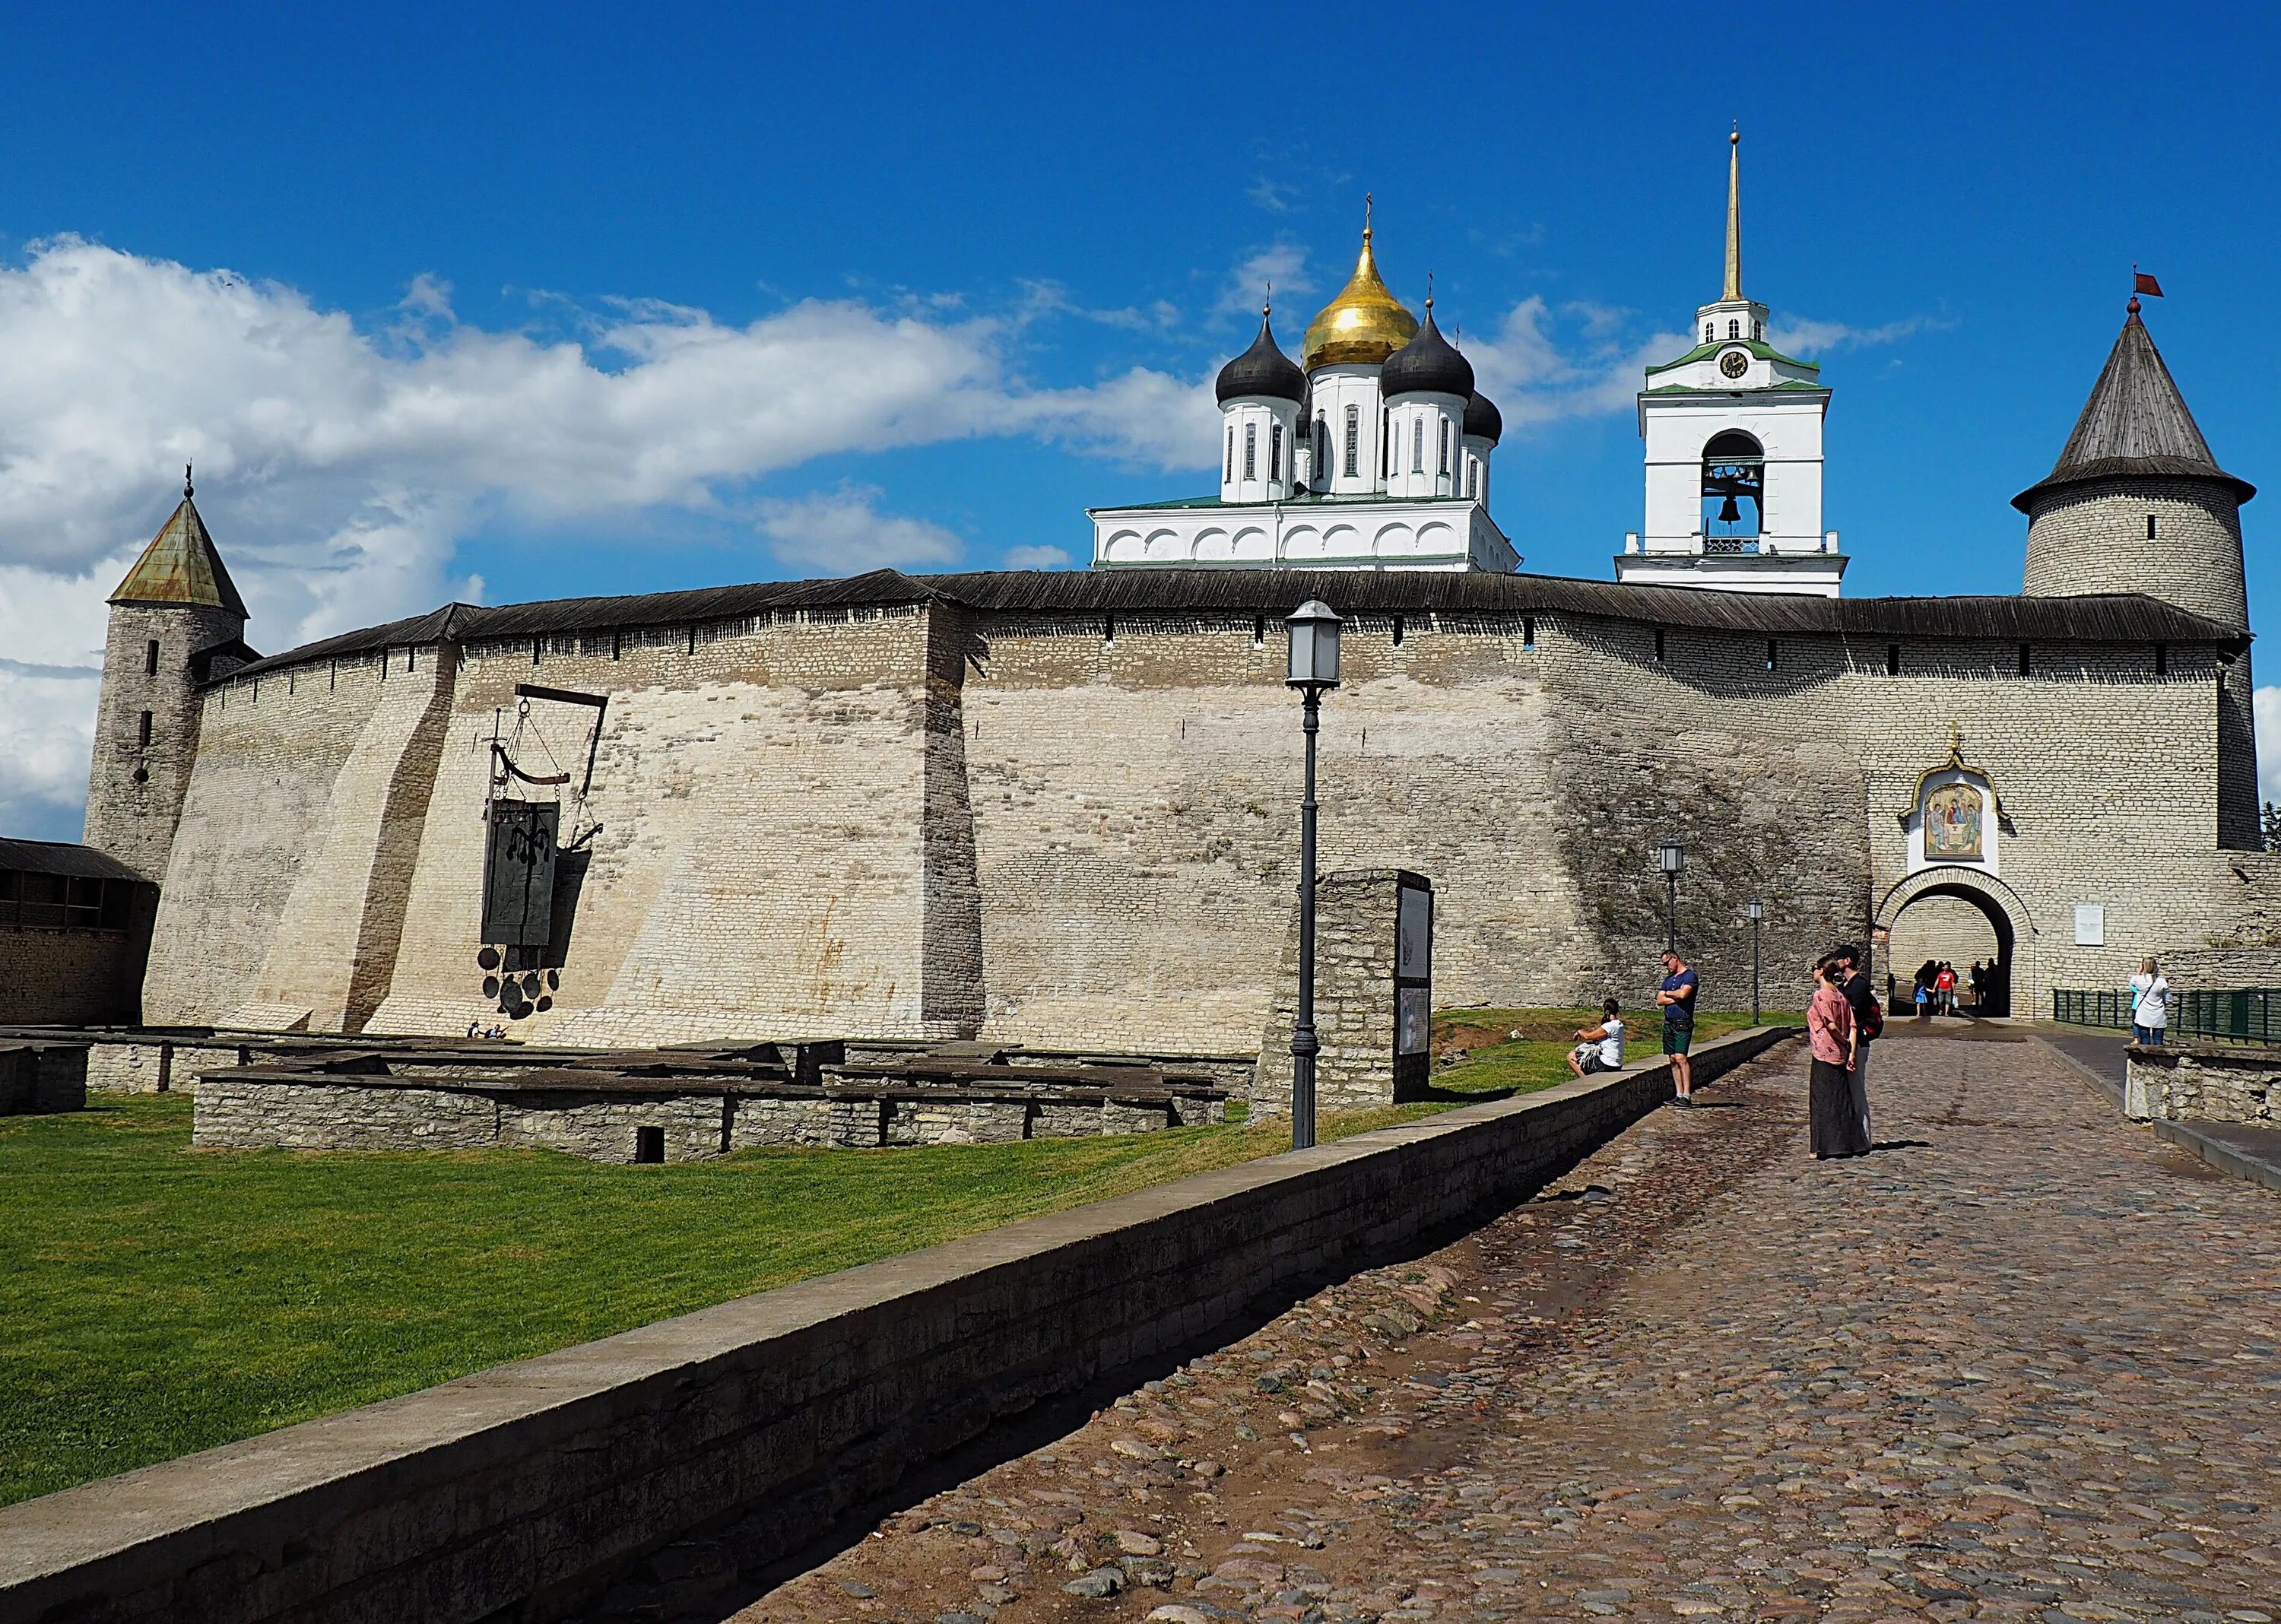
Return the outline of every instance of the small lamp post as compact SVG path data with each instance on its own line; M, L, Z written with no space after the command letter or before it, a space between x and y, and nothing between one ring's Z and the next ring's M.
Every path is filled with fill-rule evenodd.
M1666 879L1667 888L1667 951L1675 954L1677 947L1676 919L1676 891L1679 877L1684 869L1685 849L1682 842L1667 840L1661 845L1659 857L1659 866Z
M1305 761L1301 830L1299 980L1293 1042L1292 1148L1307 1148L1316 1143L1315 1061L1320 1048L1313 1024L1317 824L1316 775L1317 742L1321 694L1338 685L1341 618L1324 603L1311 599L1287 618L1289 646L1287 684L1302 692Z
M1752 928L1752 1023L1754 1026L1760 1023L1760 1002L1761 930L1764 915L1764 903L1759 899L1752 898L1746 902L1745 910Z

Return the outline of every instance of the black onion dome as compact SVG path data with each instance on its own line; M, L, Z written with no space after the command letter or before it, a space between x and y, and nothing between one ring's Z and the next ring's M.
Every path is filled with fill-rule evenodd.
M1390 399L1404 395L1429 392L1467 398L1473 393L1474 375L1469 362L1439 334L1429 300L1425 322L1414 337L1384 361L1380 378L1382 397Z
M1469 396L1464 414L1462 432L1465 437L1487 438L1493 445L1501 440L1503 426L1501 414L1494 403L1485 396L1476 391Z
M1225 365L1217 377L1216 394L1220 405L1242 397L1266 397L1302 403L1305 398L1306 378L1299 367L1281 351L1273 336L1268 315L1264 312L1261 328L1251 347Z

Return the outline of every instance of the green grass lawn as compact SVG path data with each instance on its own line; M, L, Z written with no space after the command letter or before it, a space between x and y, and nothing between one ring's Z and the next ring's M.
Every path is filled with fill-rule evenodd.
M1598 1009L1460 1008L1438 1011L1433 1020L1436 1056L1463 1055L1458 1063L1436 1073L1439 1087L1463 1092L1527 1091L1570 1079L1565 1058L1577 1030L1597 1025ZM1661 1012L1651 1009L1624 1011L1627 1065L1635 1065L1660 1057ZM1752 1023L1748 1014L1705 1011L1696 1021L1697 1042L1749 1027ZM1801 1015L1766 1010L1761 1024L1801 1024Z
M0 1120L0 1504L19 1500L770 1288L1285 1148L1283 1120L1121 1137L867 1151L750 1151L716 1161L651 1167L611 1166L545 1151L329 1154L191 1150L189 1098L98 1095L87 1113ZM1566 1079L1566 1040L1581 1011L1464 1010L1436 1019L1437 1047L1465 1056L1435 1075L1436 1100L1329 1117L1326 1140L1426 1115L1477 1095L1533 1090Z

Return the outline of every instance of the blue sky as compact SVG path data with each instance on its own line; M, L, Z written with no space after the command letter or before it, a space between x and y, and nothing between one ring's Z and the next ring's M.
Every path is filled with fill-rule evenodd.
M1826 522L1843 531L1856 594L2016 591L2025 527L2007 499L2048 468L2118 327L2134 259L2169 289L2147 320L2222 462L2258 484L2281 484L2271 373L2277 197L2271 13L2242 9L1697 7L1442 10L1424 32L1382 7L1270 10L1260 38L1229 8L397 7L331 18L276 8L86 7L18 15L0 75L0 827L72 833L104 592L163 517L183 457L200 460L200 503L249 592L263 649L465 595L491 601L786 576L1085 557L1087 506L1210 488L1210 373L1248 339L1257 282L1272 271L1287 348L1350 264L1364 190L1375 192L1382 269L1414 308L1427 273L1512 426L1497 458L1496 515L1535 569L1601 577L1643 500L1631 394L1641 359L1717 291L1727 124L1744 130L1745 282L1832 385ZM2262 501L2246 510L2254 610L2277 603Z

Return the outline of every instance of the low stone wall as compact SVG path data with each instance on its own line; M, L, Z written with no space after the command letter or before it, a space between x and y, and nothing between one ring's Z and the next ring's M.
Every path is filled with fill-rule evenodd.
M2144 1048L2135 1044L2128 1047L2124 1101L2125 1114L2137 1120L2181 1119L2281 1125L2281 1048L2197 1044Z
M87 1086L97 1092L146 1093L189 1088L198 1072L247 1063L248 1051L235 1043L111 1039L92 1036Z
M429 1070L407 1078L280 1075L257 1066L210 1072L197 1079L193 1144L203 1148L324 1150L437 1150L497 1147L549 1148L605 1162L634 1163L641 1129L659 1131L661 1160L683 1163L760 1146L870 1148L893 1146L1013 1142L1026 1139L1142 1133L1222 1120L1225 1101L1205 1091L1155 1100L1078 1095L1044 1086L1027 1098L1017 1083L985 1090L795 1089L752 1092L690 1084L636 1089L619 1084L583 1089L457 1083Z
M891 1489L907 1469L974 1437L997 1418L1138 1361L1164 1357L1257 1303L1284 1303L1322 1281L1422 1247L1438 1232L1507 1207L1669 1097L1667 1068L1657 1063L1149 1188L735 1302L0 1511L0 1620L63 1618L87 1624L196 1618L212 1624L326 1620L560 1619L667 1545L700 1532L728 1532L746 1561L767 1564L821 1535L844 1508ZM1704 1044L1695 1063L1705 1081L1791 1033L1767 1029Z
M58 1041L0 1042L0 1116L74 1111L85 1109L89 1045Z

